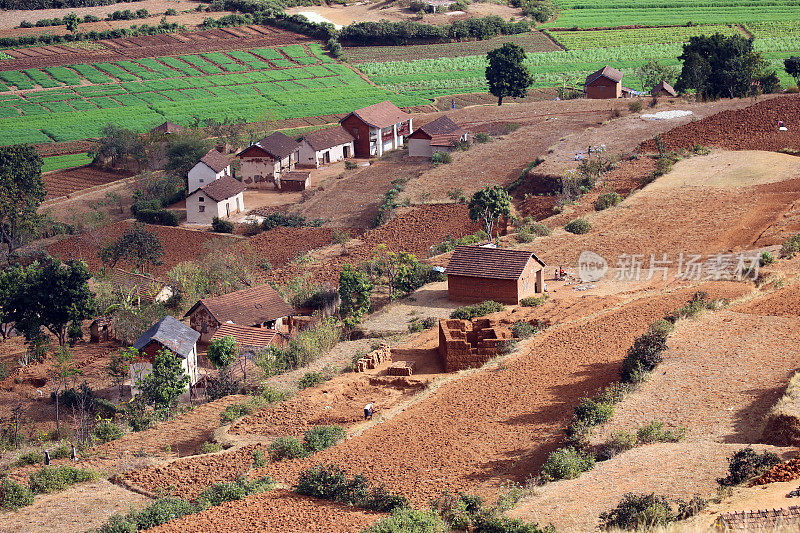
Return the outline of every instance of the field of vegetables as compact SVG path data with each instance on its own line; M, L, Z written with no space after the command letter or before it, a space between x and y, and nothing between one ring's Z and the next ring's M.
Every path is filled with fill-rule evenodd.
M345 65L338 64L324 54L320 44L286 46L282 48L219 52L167 57L0 72L0 145L23 142L68 141L96 137L107 123L112 123L138 131L145 131L166 120L185 125L204 119L237 119L256 121L343 113L386 99L403 106L426 104L414 95L396 95L371 85ZM11 87L25 92L8 92Z
M741 30L734 26L720 25L708 25L704 26L621 29L582 31L544 30L548 35L567 50L573 50L599 48L610 46L614 47L659 44L680 43L688 41L690 37L718 33L726 35L742 35Z

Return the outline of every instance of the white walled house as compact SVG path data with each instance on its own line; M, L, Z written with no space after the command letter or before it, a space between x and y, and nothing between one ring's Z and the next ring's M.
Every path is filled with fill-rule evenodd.
M225 176L189 194L186 199L187 223L194 224L210 225L214 217L223 219L245 210L243 193L245 189L243 184L231 176Z
M434 152L438 151L449 152L454 150L459 142L468 140L468 132L462 129L447 116L443 116L417 129L409 136L408 140L409 156L431 158Z
M240 171L243 183L248 187L261 188L274 186L276 178L280 177L281 172L293 170L298 160L299 143L293 139L280 132L275 132L240 152L237 156L241 162L241 167Z
M318 167L321 165L336 162L354 156L354 138L349 132L340 126L324 129L305 135L300 141L298 165Z
M163 349L171 351L181 358L183 370L189 378L189 386L193 386L199 379L199 371L197 361L197 351L196 344L200 337L199 333L171 316L166 316L148 329L132 346L139 351L139 357L130 366L131 392L134 397L140 392L137 386L138 381L152 372L152 366L156 354Z
M213 148L207 153L201 159L188 173L187 193L191 193L224 176L231 176L230 162L228 158Z
M352 112L340 121L341 126L353 136L355 157L368 158L374 156L380 157L386 152L400 148L404 143L405 138L410 134L413 128L412 116L399 108L387 100Z

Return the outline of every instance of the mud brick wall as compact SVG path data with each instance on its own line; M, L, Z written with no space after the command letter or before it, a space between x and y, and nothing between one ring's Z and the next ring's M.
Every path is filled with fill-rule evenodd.
M363 372L369 369L374 369L383 362L391 360L391 348L386 344L384 344L366 356L358 360L356 364L356 372Z
M441 319L439 327L439 342L438 353L446 372L451 372L471 368L479 367L492 358L500 354L505 342L512 338L511 331L488 319L478 319L474 321L454 319Z
M455 301L461 301L471 303L481 302L487 300L492 300L509 305L517 305L519 300L518 280L505 280L464 276L448 275L448 299Z

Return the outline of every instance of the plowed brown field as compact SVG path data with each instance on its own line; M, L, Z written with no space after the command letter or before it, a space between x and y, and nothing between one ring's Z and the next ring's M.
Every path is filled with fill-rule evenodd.
M44 174L43 178L47 192L47 200L69 195L79 191L100 185L111 183L132 176L131 172L115 170L111 171L97 168L90 166L85 166L76 168Z

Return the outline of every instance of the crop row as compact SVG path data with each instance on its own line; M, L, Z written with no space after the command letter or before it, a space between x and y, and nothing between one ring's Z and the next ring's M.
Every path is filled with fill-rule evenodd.
M737 28L724 25L709 25L703 26L623 29L584 31L561 31L545 30L546 33L568 50L586 49L610 47L650 45L664 43L676 43L687 42L691 36L707 35L718 33L729 35L742 34Z

